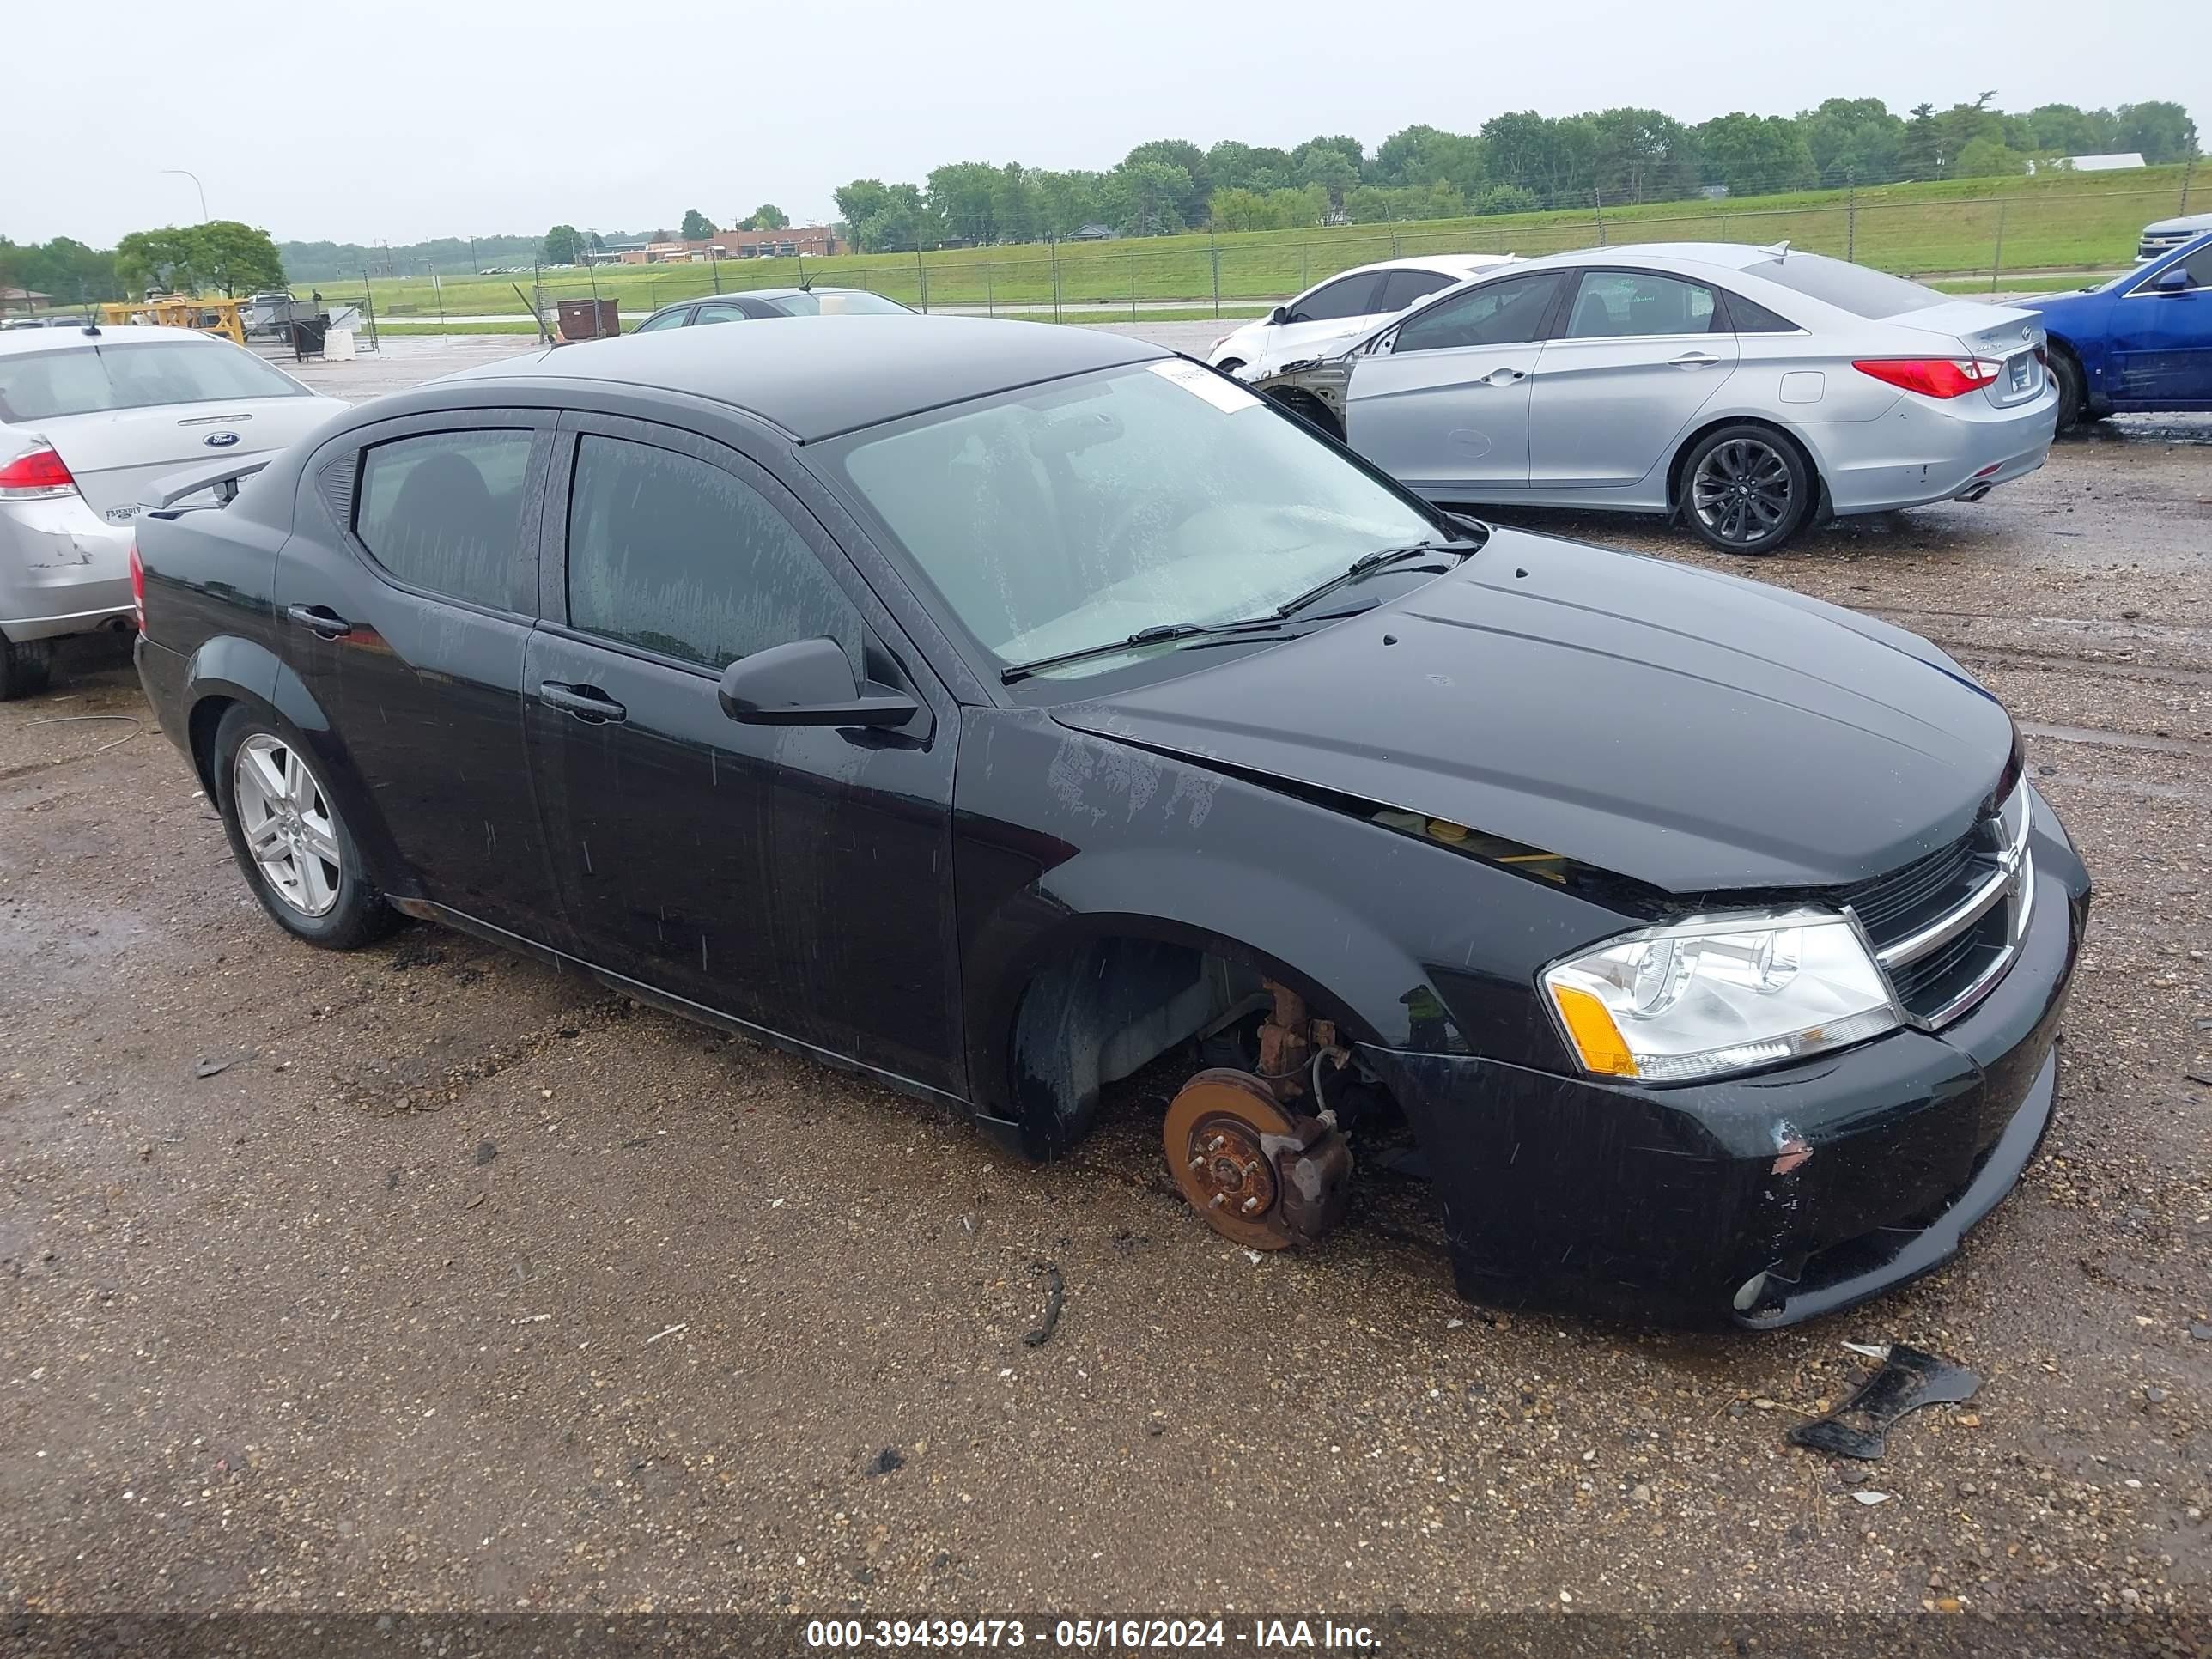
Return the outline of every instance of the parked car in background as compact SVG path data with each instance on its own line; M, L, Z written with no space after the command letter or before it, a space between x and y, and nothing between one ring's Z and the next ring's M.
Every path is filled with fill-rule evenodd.
M2081 293L2018 301L2038 313L2048 334L2051 374L2058 389L2057 430L2113 413L2212 410L2212 223L2206 231L2128 272Z
M633 333L761 319L820 315L912 314L908 307L864 289L817 287L769 289L706 296L660 307L637 325Z
M154 479L191 465L278 450L348 405L319 397L253 353L224 340L182 328L116 326L96 330L18 331L0 336L0 699L37 690L46 681L52 639L127 623L132 606L128 556L142 492Z
M2212 214L2198 214L2159 221L2145 227L2141 235L2136 255L2138 262L2152 259L2171 252L2212 230Z
M964 1114L1003 1146L1046 1158L1080 1141L1108 1084L1165 1059L1182 1074L1159 1141L1176 1185L1208 1225L1253 1249L1319 1238L1346 1206L1353 1146L1395 1124L1419 1137L1462 1291L1486 1301L1595 1304L1641 1320L1786 1325L1929 1272L2015 1183L2052 1111L2056 1034L2087 913L2087 872L2028 776L2006 710L1943 652L1898 628L1777 588L1443 514L1216 370L1103 331L916 316L614 341L501 362L368 404L275 460L224 508L155 511L143 525L142 683L220 814L246 885L288 934L335 949L371 939L398 909L577 966L638 1000L852 1068Z
M1711 547L1740 554L1771 554L1814 516L1865 514L1952 499L1972 501L2042 465L2051 441L2057 397L2041 363L2043 331L2033 313L1958 299L1853 264L1777 247L1680 243L1595 249L1520 262L1443 293L1334 353L1254 381L1425 496L1439 502L1594 508L1680 517Z
M1333 276L1216 341L1206 356L1212 365L1249 380L1324 348L1331 342L1349 339L1425 297L1481 271L1512 262L1510 255L1466 254L1424 256L1364 265Z

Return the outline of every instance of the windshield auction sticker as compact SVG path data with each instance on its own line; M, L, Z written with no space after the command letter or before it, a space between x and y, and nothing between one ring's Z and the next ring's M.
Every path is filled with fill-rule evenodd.
M1149 364L1150 370L1224 411L1233 412L1261 405L1261 398L1231 380L1200 365L1183 360L1164 360Z

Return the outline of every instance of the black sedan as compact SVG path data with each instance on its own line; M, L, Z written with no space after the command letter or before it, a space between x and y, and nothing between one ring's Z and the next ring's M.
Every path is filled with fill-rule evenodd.
M763 319L822 315L912 315L910 308L866 289L813 287L769 289L705 296L660 307L639 324L634 333Z
M2030 782L2006 711L1942 652L1899 629L1770 586L1442 514L1230 379L1136 341L1073 328L916 316L591 343L453 376L352 410L270 464L222 507L162 507L141 520L141 677L162 723L216 800L246 883L278 926L311 944L358 946L402 913L459 927L587 973L635 997L955 1105L1005 1146L1043 1158L1077 1143L1115 1079L1181 1067L1163 1133L1169 1169L1206 1222L1255 1249L1314 1240L1344 1211L1353 1146L1376 1131L1418 1139L1466 1295L1767 1327L1848 1304L1940 1264L2016 1181L2053 1109L2056 1030L2087 914L2087 874Z

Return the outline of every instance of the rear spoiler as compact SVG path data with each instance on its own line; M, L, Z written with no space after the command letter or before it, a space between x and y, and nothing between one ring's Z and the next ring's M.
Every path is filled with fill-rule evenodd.
M240 482L266 466L276 457L273 452L218 463L169 475L154 482L141 504L148 512L159 512L194 494L212 489L219 505L227 506L236 496Z

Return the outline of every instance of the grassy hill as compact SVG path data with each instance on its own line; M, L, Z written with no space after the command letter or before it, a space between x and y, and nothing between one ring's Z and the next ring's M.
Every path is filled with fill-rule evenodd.
M812 283L868 288L910 305L1049 307L1056 296L1065 304L1179 301L1209 307L1217 298L1244 305L1281 298L1338 270L1382 258L1445 251L1540 254L1585 246L1660 240L1789 242L1911 276L2094 270L2125 267L2142 224L2183 210L2185 168L2177 166L2110 173L1952 181L1724 200L1674 202L1598 211L1558 211L1445 221L1121 240L1098 243L1001 246L816 259L759 259L547 273L544 288L549 300L597 294L618 299L627 317L701 293L792 284L802 272ZM525 314L508 277L442 278L436 293L426 277L373 283L380 317L422 319L450 314ZM2191 206L2212 210L2212 167L2199 167L2191 182Z

